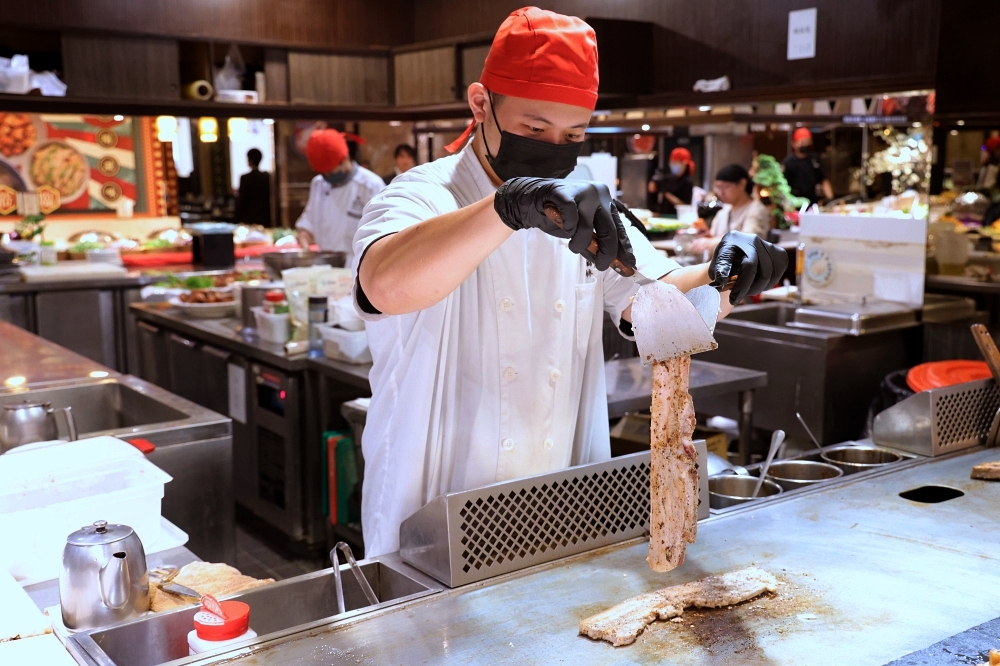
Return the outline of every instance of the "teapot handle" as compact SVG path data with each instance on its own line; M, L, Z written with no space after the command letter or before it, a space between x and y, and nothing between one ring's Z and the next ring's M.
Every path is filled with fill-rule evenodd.
M103 602L109 608L113 610L119 610L127 604L131 585L130 576L125 552L115 552L106 565L100 569L99 576L100 589Z
M55 408L50 408L46 411L50 414L53 414L57 411L62 412L65 419L68 433L68 441L76 441L78 438L78 434L71 406L65 406L67 407Z

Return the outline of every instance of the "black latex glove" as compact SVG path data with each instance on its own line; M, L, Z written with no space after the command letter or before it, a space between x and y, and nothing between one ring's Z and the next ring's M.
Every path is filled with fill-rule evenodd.
M625 205L614 199L611 209L612 217L616 226L618 241L618 245L617 258L626 266L633 269L636 269L636 261L627 231L627 226L629 223L622 220L623 215L631 224L638 224L642 226L640 222Z
M605 271L618 255L622 223L612 211L612 197L604 184L589 181L519 177L506 181L495 193L494 207L501 220L511 229L537 228L557 238L569 238L569 249L594 263L598 270ZM596 235L598 247L596 253L589 252L588 247ZM546 214L546 208L554 208L558 218L554 220Z
M737 231L730 231L721 240L715 250L708 272L712 286L721 289L728 282L730 275L738 275L729 297L731 303L735 305L748 296L756 295L775 286L786 270L788 263L788 258L785 250L760 238L755 235Z
M616 199L612 201L619 214L625 218L635 228L640 231L644 237L649 238L649 233L645 226L632 212L624 203Z

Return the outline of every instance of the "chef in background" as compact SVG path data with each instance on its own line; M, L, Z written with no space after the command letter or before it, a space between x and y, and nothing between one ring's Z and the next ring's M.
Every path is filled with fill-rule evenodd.
M713 262L684 268L656 252L601 183L566 179L576 165L598 97L598 58L596 34L583 20L528 6L509 15L494 38L479 81L468 86L467 98L475 122L449 149L458 153L419 166L398 177L368 205L355 239L355 307L364 320L374 363L370 373L372 395L363 442L365 465L362 516L366 557L398 551L400 522L438 495L611 458L602 335L605 312L624 335L631 338L631 298L639 287L608 268L616 256L635 264L639 272L686 290L709 283L724 284L734 266L740 269L737 299L772 286L787 266L786 253L751 235L735 233L722 240ZM562 224L555 224L542 210L549 204L561 212ZM587 247L596 233L598 248L593 254Z
M234 221L239 224L271 226L271 189L270 174L259 169L262 158L261 150L252 147L247 153L247 158L251 171L241 176L239 188L234 211Z
M353 135L346 135L334 129L320 129L312 132L306 145L306 156L311 168L319 174L311 182L308 202L296 225L300 247L307 248L315 243L323 251L346 252L346 266L353 266L353 239L366 204L386 186L383 180L374 173L362 167L352 158L348 145L348 139L360 144L364 141Z
M709 236L695 239L691 245L691 250L695 252L713 251L725 235L732 230L755 235L765 240L770 227L770 212L759 200L753 197L753 181L747 170L738 164L732 164L722 168L715 176L714 190L720 201L727 206L714 217Z
M682 147L677 147L670 152L668 165L669 173L660 175L649 182L648 192L656 196L655 209L659 214L676 214L676 205L691 205L694 185L693 180L695 165L688 150Z
M399 144L394 151L394 169L393 173L384 176L384 182L388 185L395 177L412 169L416 164L416 153L413 147L408 144Z
M819 203L822 199L829 200L833 198L832 186L823 171L817 154L812 151L813 143L813 137L811 132L808 128L802 127L795 130L792 137L792 153L785 158L782 163L783 172L793 194L799 197L807 198L813 203Z

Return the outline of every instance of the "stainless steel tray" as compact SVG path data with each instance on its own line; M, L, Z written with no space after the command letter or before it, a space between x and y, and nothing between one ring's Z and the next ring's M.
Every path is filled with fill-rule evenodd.
M903 304L878 301L862 303L839 303L802 306L795 311L793 326L835 331L851 335L860 335L918 325L917 311Z
M927 456L937 456L985 444L992 420L1000 405L1000 391L992 379L985 379L917 393L878 414L874 422L872 438L876 444Z

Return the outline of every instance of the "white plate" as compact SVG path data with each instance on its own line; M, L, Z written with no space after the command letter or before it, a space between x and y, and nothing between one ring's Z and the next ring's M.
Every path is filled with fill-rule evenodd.
M234 301L218 303L186 303L181 301L179 297L171 297L168 302L188 316L195 318L221 318L233 316L236 314L238 302Z

